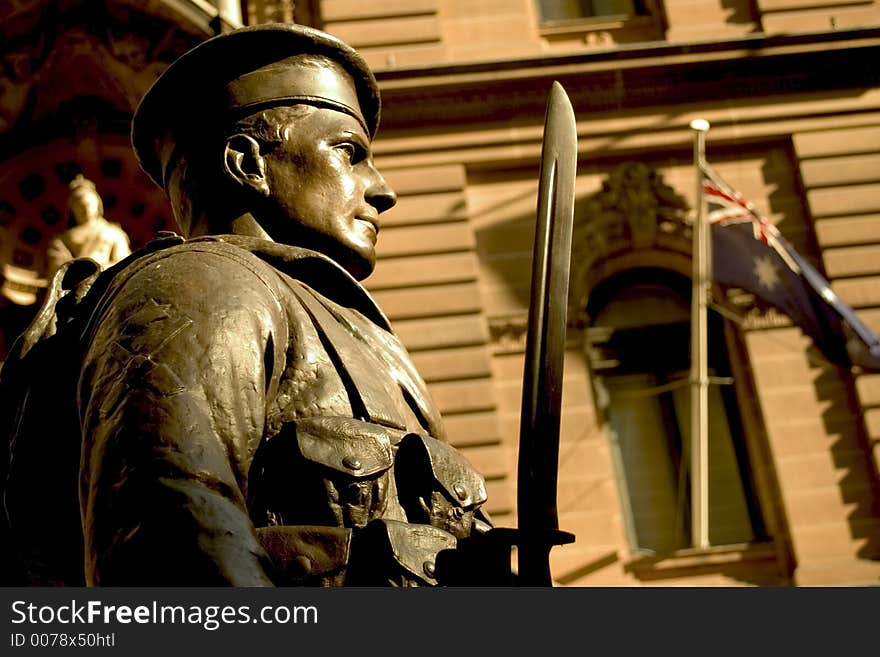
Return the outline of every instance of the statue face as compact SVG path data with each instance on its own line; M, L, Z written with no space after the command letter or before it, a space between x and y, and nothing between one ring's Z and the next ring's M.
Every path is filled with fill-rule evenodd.
M370 140L357 120L347 114L326 108L318 108L291 126L287 131L284 142L264 155L269 196L268 209L257 218L274 240L315 250L333 259L359 280L372 273L376 259L375 249L379 227L378 215L396 204L396 196L373 164Z
M86 191L79 191L72 194L69 201L69 205L77 224L84 224L100 217L100 199L94 192Z

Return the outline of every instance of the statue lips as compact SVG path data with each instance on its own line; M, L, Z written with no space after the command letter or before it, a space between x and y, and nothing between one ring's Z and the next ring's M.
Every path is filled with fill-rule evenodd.
M379 219L370 215L356 215L356 220L369 227L371 238L374 244L376 243L378 234L380 230Z

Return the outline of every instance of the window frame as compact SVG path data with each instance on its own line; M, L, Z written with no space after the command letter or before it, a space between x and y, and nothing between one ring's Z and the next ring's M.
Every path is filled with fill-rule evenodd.
M746 512L749 518L753 537L749 542L712 545L705 550L691 545L665 552L655 552L639 545L629 493L624 464L612 445L615 475L630 553L624 561L625 569L645 578L656 577L650 572L664 570L670 576L680 576L680 569L694 564L725 563L739 559L765 559L770 552L778 556L774 536L779 530L779 524L772 520L773 492L762 483L760 437L756 433L753 419L760 416L760 409L754 404L753 383L745 380L750 376L740 361L747 356L738 331L723 315L715 320L720 323L714 334L724 340L723 350L734 384L722 392L721 399L727 413L734 455L739 471ZM623 290L642 279L637 269L618 272L623 275L616 284L607 280L597 285L596 307L603 307ZM602 367L602 363L614 363L614 359L594 361L595 353L586 356L591 362L591 384L594 388L594 399L605 398L603 371L613 377L612 367ZM585 343L589 349L593 344L588 335L591 329L603 334L603 327L586 328ZM610 426L610 419L606 416L603 421L610 440L617 440ZM670 275L679 278L680 274L669 271ZM686 534L690 517L686 521Z
M569 19L545 20L541 18L540 0L534 0L534 8L538 31L541 36L549 40L556 38L579 38L590 44L590 35L597 33L609 33L613 42L625 42L631 40L626 38L628 32L636 32L655 31L658 40L665 38L667 22L662 0L644 0L647 14L614 14L595 16L587 16Z

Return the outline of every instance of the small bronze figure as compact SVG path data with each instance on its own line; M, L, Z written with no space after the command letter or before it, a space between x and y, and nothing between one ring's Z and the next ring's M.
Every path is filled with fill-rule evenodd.
M488 570L474 565L485 552L473 547L489 529L484 480L446 440L440 415L406 351L360 281L373 271L381 213L395 205L395 195L373 163L370 146L380 118L379 92L374 76L354 49L323 32L287 23L241 28L204 42L171 65L145 96L133 120L133 145L143 168L167 193L183 237L167 234L104 272L75 260L58 271L44 307L2 372L7 390L31 386L29 394L7 394L4 429L12 445L5 499L12 541L26 582L101 585L425 585L484 582ZM59 372L50 385L24 365L30 361Z
M76 225L55 236L49 243L47 250L48 276L52 277L64 263L75 258L85 257L93 260L103 268L120 261L131 253L128 237L120 225L107 221L104 217L103 203L94 183L79 174L69 184L70 192L68 206Z

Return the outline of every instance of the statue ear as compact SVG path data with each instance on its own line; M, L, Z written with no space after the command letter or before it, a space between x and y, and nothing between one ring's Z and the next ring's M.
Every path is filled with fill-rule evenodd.
M239 184L253 189L265 196L269 196L269 189L266 177L266 163L260 152L259 143L251 136L244 134L236 134L227 139L224 152L224 168L226 175Z

